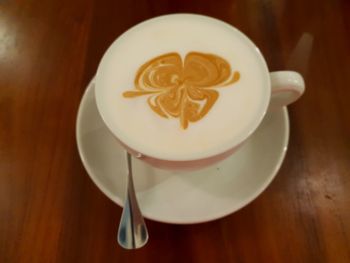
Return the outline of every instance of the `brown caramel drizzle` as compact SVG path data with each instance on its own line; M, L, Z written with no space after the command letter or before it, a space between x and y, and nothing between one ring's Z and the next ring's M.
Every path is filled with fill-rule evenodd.
M218 98L219 94L214 88L224 87L237 82L240 78L239 71L231 72L230 64L224 59L216 55L196 52L191 52L186 55L184 62L178 53L170 53L159 56L147 62L140 67L137 73L134 81L135 89L131 91L127 91L122 94L126 98L131 98L144 95L150 95L147 101L152 110L164 118L174 117L180 119L180 124L183 129L187 129L189 122L196 122L203 118L210 110Z

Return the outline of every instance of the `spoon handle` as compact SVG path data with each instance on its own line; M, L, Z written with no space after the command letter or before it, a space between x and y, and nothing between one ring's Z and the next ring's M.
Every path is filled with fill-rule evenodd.
M138 204L134 188L133 180L132 165L132 160L131 155L127 152L126 156L127 160L128 171L128 175L127 194L119 226L118 233L118 242L123 248L128 249L135 249L140 248L146 244L148 240L148 231Z

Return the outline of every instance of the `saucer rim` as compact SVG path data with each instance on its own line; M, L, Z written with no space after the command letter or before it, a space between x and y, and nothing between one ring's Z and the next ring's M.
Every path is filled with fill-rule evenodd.
M216 220L225 217L238 211L251 203L261 194L262 194L271 183L276 176L281 167L287 152L289 140L290 130L289 116L287 108L285 106L281 109L283 112L283 126L285 127L283 137L282 150L275 162L273 170L263 183L254 192L250 197L240 201L233 209L227 209L213 216L209 216L203 219L179 221L179 220L160 219L156 217L143 212L144 217L150 220L163 223L183 225L204 223ZM92 89L94 77L93 77L86 87L79 104L76 121L76 140L79 156L88 175L93 182L102 193L119 206L123 208L123 200L112 192L99 181L98 176L95 175L83 151L82 143L80 134L81 134L82 109L88 93ZM269 112L265 113L269 115Z

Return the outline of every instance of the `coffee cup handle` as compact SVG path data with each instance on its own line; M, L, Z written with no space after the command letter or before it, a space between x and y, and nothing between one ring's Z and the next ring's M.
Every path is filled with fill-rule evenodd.
M270 73L271 87L271 97L269 107L270 111L271 110L285 106L289 105L299 99L305 90L305 85L303 77L297 72L293 71L278 71Z

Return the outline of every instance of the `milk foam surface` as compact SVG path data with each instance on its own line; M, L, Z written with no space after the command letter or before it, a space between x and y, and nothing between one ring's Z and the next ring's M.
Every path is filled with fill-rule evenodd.
M144 154L159 158L171 160L181 160L203 158L227 150L247 137L251 131L255 129L260 121L267 106L270 94L270 90L266 67L254 45L238 31L220 21L202 16L190 15L171 15L149 20L129 30L116 40L108 50L102 60L97 73L95 90L97 106L107 125L118 138L132 148ZM167 53L178 52L183 59L189 52L212 53L227 60L230 64L232 71L239 71L240 75L239 81L227 87L212 88L219 92L219 96L215 104L204 118L192 124L185 130L181 128L177 118L163 118L153 112L147 104L147 96L142 96L128 100L121 94L134 88L134 80L137 72L141 65L153 58Z

